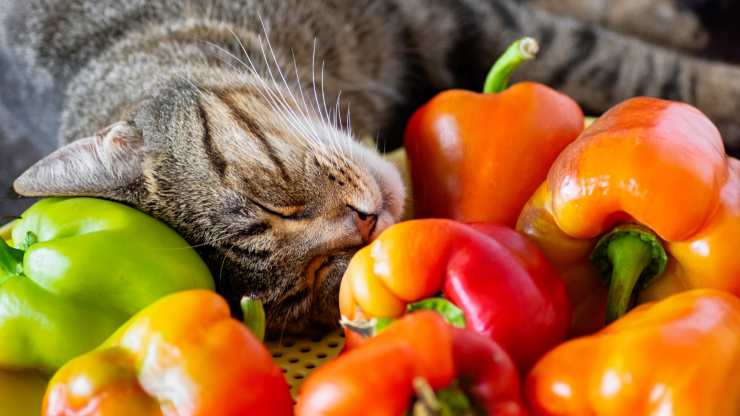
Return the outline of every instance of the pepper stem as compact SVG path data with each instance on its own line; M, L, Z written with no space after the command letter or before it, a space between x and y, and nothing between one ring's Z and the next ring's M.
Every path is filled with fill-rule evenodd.
M405 310L410 313L421 310L431 310L436 312L444 318L446 322L456 327L463 328L467 327L463 311L447 299L439 297L432 297L414 303L408 304ZM396 319L385 317L375 317L368 319L360 319L350 320L343 316L340 319L341 326L364 337L372 337L383 330L392 323Z
M463 311L458 307L445 298L437 297L432 297L407 305L407 311L412 312L420 310L433 310L439 314L450 324L459 328L466 328L466 321Z
M0 270L5 274L13 276L18 276L22 274L23 270L23 263L24 251L10 247L3 238L0 238Z
M343 328L358 334L364 338L373 337L390 325L395 319L384 317L375 317L368 319L360 319L350 320L343 315L340 319L340 324Z
M534 38L528 37L523 37L514 42L495 63L489 72L486 78L483 91L485 93L496 93L501 92L507 88L512 74L522 63L534 58L539 50L539 44Z
M265 313L262 302L260 300L247 296L243 296L240 302L243 314L243 322L260 341L264 341L265 330L266 324Z
M655 234L643 227L632 225L618 227L601 239L597 244L591 256L591 260L607 279L609 288L606 318L607 322L611 322L623 316L631 306L637 292L640 288L645 286L664 271L667 263L667 256L661 242Z
M417 377L413 379L413 387L417 397L412 409L412 416L464 416L473 415L473 407L465 393L455 381L451 384L435 393L427 380L421 377Z

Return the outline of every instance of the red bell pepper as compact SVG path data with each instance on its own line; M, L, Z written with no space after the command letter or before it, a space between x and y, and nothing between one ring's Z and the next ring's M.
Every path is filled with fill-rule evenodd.
M356 328L362 322L370 322L370 327L383 322L385 318L397 318L408 310L426 306L412 303L434 296L440 292L462 310L467 327L498 342L524 371L528 369L541 355L564 339L570 320L570 309L563 282L535 245L511 229L495 225L468 225L445 219L426 219L399 223L387 229L371 244L360 250L351 260L340 287L340 309L343 319ZM349 347L359 342L358 337L353 331L346 331ZM446 305L446 310L456 309Z
M493 341L472 331L451 327L437 313L422 311L407 316L393 323L384 331L364 344L320 367L302 385L296 408L296 416L365 415L403 415L413 408L415 414L429 414L458 415L473 411L489 415L517 415L526 414L521 399L519 375L516 368L507 353Z

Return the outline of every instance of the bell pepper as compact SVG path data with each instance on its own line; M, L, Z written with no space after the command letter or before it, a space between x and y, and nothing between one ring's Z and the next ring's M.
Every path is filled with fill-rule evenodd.
M490 222L514 226L522 207L547 175L548 168L558 155L583 130L584 116L577 103L567 96L539 83L521 82L507 88L508 79L519 64L534 57L539 47L533 38L523 38L514 43L495 64L488 76L483 94L464 90L451 90L440 93L416 112L408 123L404 140L411 172L414 208L417 218L426 217L449 218L465 222Z
M80 414L103 416L138 415L222 416L227 415L292 415L292 399L281 370L273 361L268 350L244 325L231 318L228 304L216 293L205 290L191 290L166 296L142 310L128 321L97 349L71 360L52 377L45 395L42 414L49 416Z
M16 372L17 371L0 370L0 410L3 415L14 416L37 416L40 412L43 396L47 385L48 379L39 373L30 371Z
M0 227L0 239L2 239L7 242L8 240L12 239L12 234L11 236L12 228L15 225L16 221L13 221L9 223L1 226Z
M208 268L186 241L166 225L128 206L105 200L86 198L60 199L43 199L28 209L14 225L10 245L0 238L0 368L15 369L33 369L50 374L71 358L96 347L136 312L166 294L194 288L213 288L213 282Z
M737 372L740 367L740 299L726 292L709 289L696 289L675 295L656 303L641 305L594 335L573 340L559 346L544 356L531 372L526 382L527 398L536 415L634 415L700 415L727 416L740 414L740 383L737 379Z
M468 225L445 219L423 219L399 223L388 228L374 242L357 252L351 260L340 284L340 310L343 321L351 323L401 317L409 308L416 309L414 302L422 301L440 292L461 310L467 327L498 342L524 371L528 369L541 355L564 339L570 322L570 311L564 284L535 245L511 229L503 226L482 224ZM359 342L353 331L345 330L349 347Z
M392 324L384 331L361 346L327 363L313 372L301 387L296 407L296 416L365 415L385 415L426 414L459 415L465 414L516 415L525 414L521 400L518 371L505 351L494 342L479 334L450 326L436 312L422 311L408 315Z
M671 294L692 288L713 288L727 290L740 296L740 258L737 254L740 240L740 161L726 156L718 129L699 110L686 104L645 97L628 100L612 108L585 130L577 140L565 149L552 166L547 178L522 211L517 228L538 243L566 281L574 310L574 333L590 332L619 317L634 303L661 299ZM602 279L609 289L600 289Z

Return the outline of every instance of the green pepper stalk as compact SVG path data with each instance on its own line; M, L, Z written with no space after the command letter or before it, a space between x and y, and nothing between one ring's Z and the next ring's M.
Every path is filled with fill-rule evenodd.
M523 37L514 42L495 63L489 72L485 80L483 93L496 93L504 91L507 87L512 74L521 64L535 58L539 50L539 44L534 38L528 37Z
M463 311L447 299L440 297L431 297L417 302L411 303L406 306L406 311L410 313L415 311L424 310L431 310L436 312L445 319L445 321L454 326L460 328L466 328L466 323ZM378 317L367 320L357 321L349 321L343 318L340 322L342 326L365 337L371 337L380 332L392 323L396 319L384 317Z
M23 265L23 260L24 252L20 250L11 247L6 243L4 239L0 238L0 269L6 277L22 275ZM0 284L4 280L2 275L0 275Z
M417 398L413 406L411 416L472 416L474 412L473 406L465 393L460 387L457 382L453 382L448 386L440 390L435 393L426 379L418 377L413 380L413 385Z
M266 319L263 304L260 300L247 296L243 296L240 303L243 314L243 322L260 341L264 340L266 324Z
M601 272L609 286L606 321L612 322L625 314L632 304L636 294L639 289L646 286L664 271L667 263L667 256L660 240L654 233L638 225L628 225L617 227L598 242L591 255L591 260Z

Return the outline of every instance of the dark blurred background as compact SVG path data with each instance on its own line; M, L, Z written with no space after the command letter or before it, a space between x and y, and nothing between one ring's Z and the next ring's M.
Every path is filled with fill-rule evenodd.
M0 224L6 223L34 201L19 198L10 191L12 180L35 161L52 151L56 146L52 138L58 124L54 109L57 104L51 96L46 100L28 103L24 91L35 86L26 85L18 79L14 79L11 63L0 53L0 85L13 85L15 88L0 90ZM740 64L740 3L733 0L681 0L684 4L697 12L711 37L708 47L698 53L702 57Z

